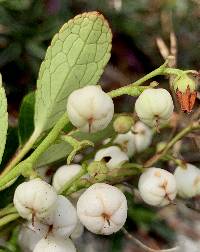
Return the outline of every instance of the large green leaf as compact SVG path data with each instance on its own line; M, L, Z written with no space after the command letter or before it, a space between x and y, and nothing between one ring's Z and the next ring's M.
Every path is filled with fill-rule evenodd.
M33 92L31 92L24 97L20 108L19 119L18 131L19 137L19 141L21 145L25 144L31 135L34 129L34 109L35 97L35 93Z
M72 149L70 145L63 141L58 141L60 142L56 143L48 148L46 152L43 153L39 158L36 165L39 167L40 166L46 165L57 161L67 157L69 153L70 153ZM103 140L114 135L116 133L115 132L113 128L113 122L111 122L107 128L103 130L96 133L88 133L76 132L71 135L74 137L78 140L89 140L95 143L95 144L98 143Z
M4 151L6 140L8 125L8 120L7 105L7 101L4 89L2 85L2 78L0 73L0 164L1 162Z
M36 94L35 113L35 130L38 134L52 127L59 118L65 113L67 98L72 91L86 85L96 85L110 56L112 34L107 22L102 15L97 12L88 12L77 16L66 23L54 37L51 44L47 50L45 58L40 68Z

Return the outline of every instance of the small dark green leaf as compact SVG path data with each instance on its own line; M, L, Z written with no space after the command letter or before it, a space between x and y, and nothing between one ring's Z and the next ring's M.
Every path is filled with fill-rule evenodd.
M19 144L18 137L18 129L16 128L9 127L8 130L6 142L5 150L3 155L1 164L0 165L0 170L2 170L9 161L12 156L13 156L17 149Z
M19 131L18 129L19 139L20 145L23 145L28 140L32 133L34 129L34 110L35 98L35 94L36 93L32 92L30 93L24 97L20 108L19 121Z

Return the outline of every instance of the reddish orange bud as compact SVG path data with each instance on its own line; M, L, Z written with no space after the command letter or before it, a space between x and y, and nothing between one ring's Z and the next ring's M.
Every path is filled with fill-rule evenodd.
M187 113L191 112L194 106L197 95L196 88L196 82L194 78L185 73L183 73L177 78L175 80L173 84L178 100L181 106L182 111L187 112Z
M181 106L182 111L189 113L191 112L194 106L197 95L197 92L195 91L191 92L189 86L188 86L185 93L180 92L182 91L177 90L176 93L178 100Z

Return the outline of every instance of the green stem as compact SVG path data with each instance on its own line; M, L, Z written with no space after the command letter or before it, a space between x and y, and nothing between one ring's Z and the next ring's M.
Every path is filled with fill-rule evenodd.
M130 168L126 168L114 169L107 174L106 178L101 181L102 182L107 182L111 184L114 184L124 181L133 176L141 173L141 171L138 167L134 167L137 168L135 170L133 166ZM89 179L81 178L79 178L72 183L70 183L70 185L66 191L65 189L65 195L69 195L82 189L87 188L93 184L95 183L93 178Z
M0 227L1 227L19 218L19 214L18 213L15 213L7 215L0 219Z
M22 160L25 155L29 152L34 144L38 138L39 136L39 132L36 130L35 130L27 142L23 147L23 148L18 151L15 155L14 157L8 164L1 174L0 177L4 175L9 171L17 164Z
M81 177L87 173L87 170L83 167L77 175L76 175L64 185L58 193L58 194L62 194L65 195L67 191L75 181L79 180Z
M150 159L145 163L144 167L151 167L153 165L164 156L166 155L168 151L172 148L174 144L185 136L189 133L195 130L200 129L200 124L197 122L195 122L189 125L189 126L185 128L181 131L173 138L172 139L161 152L157 153Z
M47 147L48 149L50 145L55 142L60 134L61 131L69 121L69 120L66 114L64 114L58 121L53 128L49 133L47 136L37 148L30 156L27 160L33 164L36 162L40 155L46 151Z
M39 146L36 149L27 159L21 162L16 166L9 172L4 175L5 176L0 177L0 188L7 184L8 183L15 178L21 175L22 173L24 176L28 176L31 175L32 169L33 166L41 154L45 152L51 144L55 142L59 135L61 131L69 121L66 115L63 115L56 124Z
M169 68L167 67L168 61L165 62L165 63L158 68L154 70L140 79L133 83L122 87L118 89L108 92L107 94L113 98L121 95L126 94L133 96L139 96L141 92L145 91L143 90L150 87L152 86L142 87L138 87L142 84L148 80L156 76L161 75L179 75L185 71L178 69L173 68Z

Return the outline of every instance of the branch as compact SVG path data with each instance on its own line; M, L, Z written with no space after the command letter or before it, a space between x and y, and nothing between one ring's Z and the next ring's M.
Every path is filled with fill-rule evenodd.
M56 124L46 137L41 143L35 150L28 158L21 162L11 170L4 175L0 177L0 190L8 183L13 180L17 177L21 175L28 176L32 173L33 169L33 166L41 154L45 152L49 147L51 145L55 142L59 135L61 131L65 126L68 122L68 117L64 114L58 121Z
M195 130L200 129L200 126L199 122L195 122L189 125L189 126L185 128L181 131L173 138L172 139L166 146L163 150L157 153L144 164L144 167L151 167L153 165L165 155L166 155L168 151L172 148L174 144L185 136L189 133Z
M149 247L144 244L139 240L133 236L124 228L122 228L123 233L127 236L127 238L134 242L137 246L143 249L144 251L149 252L172 252L177 251L181 248L177 247L172 248L168 249L158 250L156 248L156 250Z

